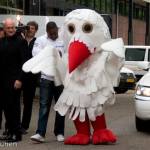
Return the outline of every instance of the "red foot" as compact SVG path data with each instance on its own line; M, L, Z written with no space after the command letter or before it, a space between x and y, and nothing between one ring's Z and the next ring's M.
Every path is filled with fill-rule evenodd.
M115 143L117 139L117 137L112 133L113 132L107 129L100 129L102 130L98 130L93 133L92 139L92 143L95 144L100 144L111 143Z
M90 136L89 135L81 134L78 134L74 135L70 137L67 138L64 142L64 144L77 145L86 145L90 143Z

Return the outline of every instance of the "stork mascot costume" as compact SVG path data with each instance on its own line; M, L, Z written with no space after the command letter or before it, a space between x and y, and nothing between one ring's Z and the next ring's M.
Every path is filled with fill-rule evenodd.
M53 75L55 78L55 84L62 81L64 85L64 89L59 99L54 108L57 111L63 116L69 111L69 118L73 120L77 132L78 133L64 140L64 144L74 144L85 145L90 143L90 137L93 144L115 143L117 139L111 130L107 129L105 119L104 112L104 108L105 104L113 104L115 100L115 93L113 87L117 85L119 80L120 70L124 63L124 46L123 42L121 38L115 39L111 39L108 27L103 19L99 14L92 10L86 9L78 9L73 11L66 15L63 27L64 35L63 39L67 47L67 54L68 52L67 62L66 73L64 73L64 69L62 60L59 56L56 49L54 49L51 45L42 50L40 54L34 57L23 65L23 70L27 72L32 71L30 72L36 73L41 71L48 75ZM93 133L90 132L90 123L93 128ZM62 76L65 74L65 78Z

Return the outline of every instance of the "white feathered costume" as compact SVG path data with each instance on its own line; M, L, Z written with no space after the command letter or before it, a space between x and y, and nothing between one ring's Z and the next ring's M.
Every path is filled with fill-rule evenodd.
M57 111L63 116L69 111L70 115L69 116L74 122L75 126L77 130L77 134L65 140L65 144L88 144L90 141L90 129L89 122L91 122L94 129L92 140L93 144L97 144L116 141L116 137L110 130L106 129L106 126L103 109L103 106L107 103L113 104L115 100L115 96L113 87L117 85L119 80L120 70L124 63L124 47L122 39L117 39L111 40L109 30L105 22L101 16L93 10L85 9L78 9L71 12L66 16L63 28L65 32L64 37L64 42L66 43L68 50L68 58L67 69L65 79L63 82L64 69L62 61L56 53L56 50L50 46L44 49L42 53L36 56L24 64L23 70L27 71L31 71L35 73L42 71L46 74L55 76L55 83L62 81L64 84L64 90L54 108Z

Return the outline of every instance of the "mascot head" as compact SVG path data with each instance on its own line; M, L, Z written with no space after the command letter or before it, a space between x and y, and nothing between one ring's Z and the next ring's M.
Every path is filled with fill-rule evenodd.
M101 50L101 44L109 40L110 39L110 35L109 30L103 18L96 12L92 10L86 9L76 9L78 10L73 10L73 11L66 15L65 19L64 28L67 43L68 47L69 61L69 73L70 73L75 69L82 63L83 63L85 59L86 59L92 54Z

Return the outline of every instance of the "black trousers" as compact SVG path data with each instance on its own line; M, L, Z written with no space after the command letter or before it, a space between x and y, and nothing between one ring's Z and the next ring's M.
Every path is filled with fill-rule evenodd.
M0 89L2 90L3 94L1 95L2 107L4 111L5 117L6 117L7 127L8 131L12 134L20 134L20 129L21 125L20 120L20 116L21 112L20 107L20 97L21 91L19 88L18 90L14 89L14 84L15 80L12 80L4 82L3 87L2 85Z
M2 127L2 116L3 110L1 106L0 107L0 130Z
M29 127L31 119L32 113L33 100L35 96L35 93L37 84L38 76L40 75L34 75L30 73L28 75L27 73L23 81L23 85L22 89L23 95L23 108L22 121L21 126L25 129L27 130Z
M3 118L3 113L4 111L4 116L6 116L5 113L4 108L3 110L2 105L0 105L0 129L2 129L2 123L4 119ZM5 130L7 130L7 122L5 122ZM5 118L6 120L6 117Z
M2 119L3 111L3 93L1 85L0 88L0 130L2 128L2 124L3 118Z
M4 92L2 86L0 86L0 129L2 129L2 125L3 117L4 106L3 102L4 98Z

